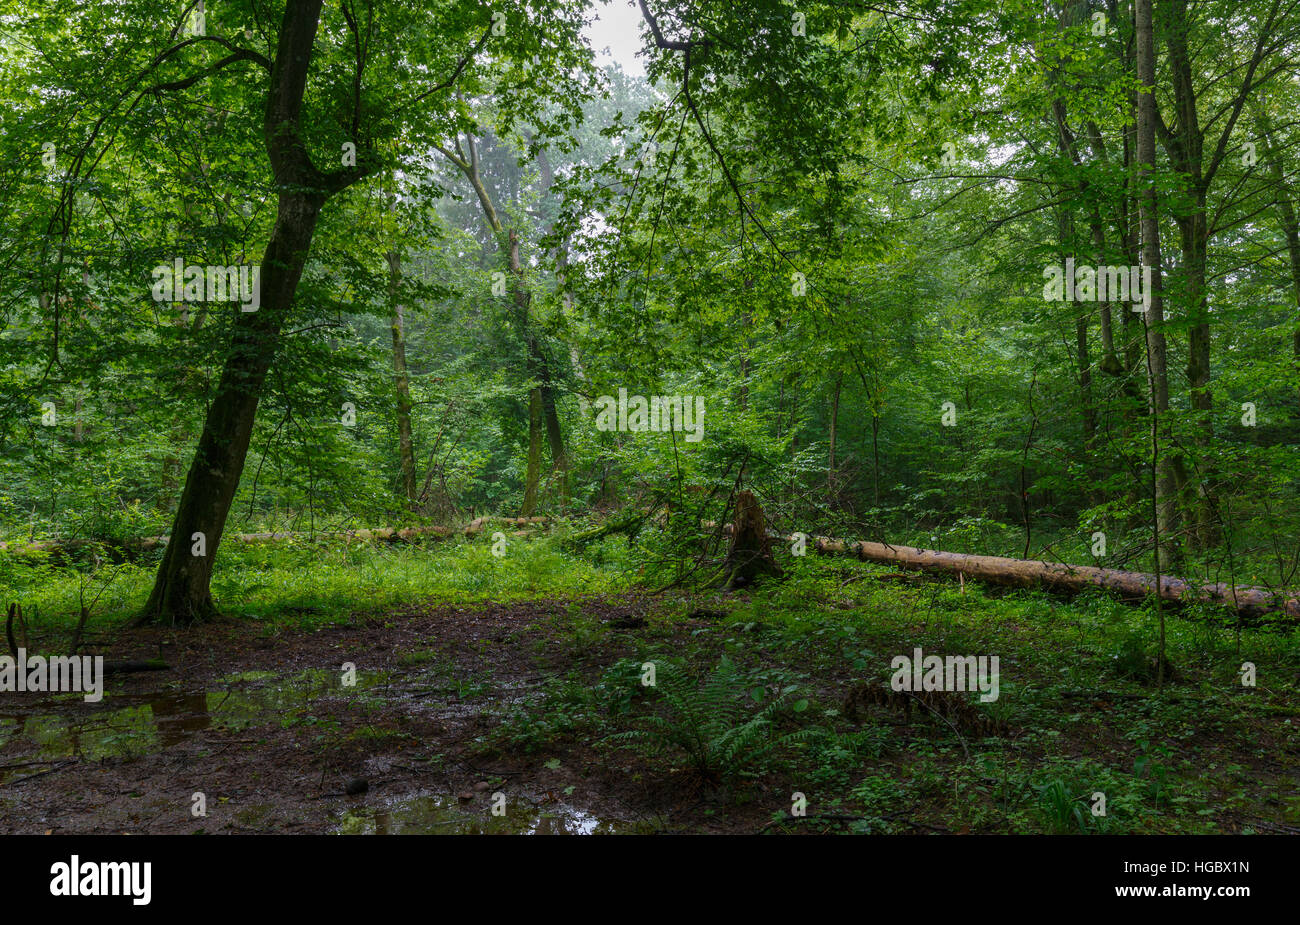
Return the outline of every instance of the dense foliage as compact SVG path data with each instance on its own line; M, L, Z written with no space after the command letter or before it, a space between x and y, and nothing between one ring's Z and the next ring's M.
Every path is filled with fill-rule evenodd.
M597 68L577 29L598 8L537 0L511 10L499 33L490 10L456 2L413 13L328 4L322 12L298 127L318 164L360 149L364 171L327 201L265 382L228 529L321 529L467 520L478 512L575 513L662 501L701 485L723 499L740 482L754 487L781 529L906 539L946 548L1138 567L1151 564L1153 484L1159 491L1168 567L1284 585L1296 575L1300 422L1300 258L1295 209L1296 16L1288 3L1158 3L1154 23L1157 160L1144 174L1135 143L1140 96L1130 2L821 4L640 4L649 75ZM285 190L266 161L260 108L280 13L253 2L208 8L201 27L169 3L132 2L109 17L90 3L5 4L3 42L3 298L0 349L0 530L10 539L76 535L112 539L168 532L241 315L237 303L153 298L154 266L256 264ZM1164 254L1161 317L1128 302L1050 300L1052 265L1140 267L1138 213L1152 188ZM702 434L600 429L598 401L625 389L629 395L702 397ZM1163 335L1155 374L1143 331L1154 323Z

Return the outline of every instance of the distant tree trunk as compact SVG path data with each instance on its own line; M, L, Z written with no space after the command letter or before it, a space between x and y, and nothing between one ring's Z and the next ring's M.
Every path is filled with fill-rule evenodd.
M1261 114L1258 118L1272 181L1277 187L1276 200L1279 222L1287 246L1295 306L1300 314L1300 226L1292 199L1285 185L1280 153L1274 148L1271 135L1272 131L1267 117ZM1300 377L1300 323L1293 332L1293 355L1297 376ZM1300 383L1297 383L1297 396L1300 400Z
M1282 228L1287 245L1296 307L1300 313L1300 229L1293 203L1283 190L1279 195L1277 206L1280 214ZM1300 324L1293 333L1293 354L1297 375L1300 376ZM1272 161L1276 170L1280 173L1280 162L1275 156ZM1300 385L1297 385L1297 395L1300 396Z
M784 502L790 504L797 495L798 477L796 463L799 451L799 434L797 425L799 404L797 395L792 389L789 394L790 400L790 426L788 432L790 436L790 457L791 461L790 478L787 484ZM783 386L781 391L785 391Z
M541 373L543 406L548 440L552 456L552 472L559 476L559 483L561 507L567 506L569 487L569 461L558 416L557 397L552 367L536 336L530 338L530 347ZM560 239L552 253L556 264L557 287L563 292L568 261L568 240ZM538 146L537 159L541 175L541 196L546 197L550 193L554 178L554 174L544 148ZM547 222L546 233L551 234L555 229L555 220Z
M872 434L873 464L873 506L878 508L880 504L880 467L879 436L880 418L877 410L873 407L871 420Z
M1099 365L1100 370L1112 376L1122 373L1123 369L1116 352L1114 334L1113 311L1113 303L1108 300L1099 303L1099 310L1101 345L1101 359ZM1094 215L1090 224L1097 266L1109 265L1106 249L1105 233L1099 210L1094 210ZM1127 307L1120 305L1119 310L1124 311Z
M747 337L742 340L738 356L739 362L739 382L737 394L737 405L741 411L747 410L749 395L749 379L751 367L750 355L753 345L752 338ZM753 324L752 315L747 312L742 315L741 322L744 330L748 331L752 329ZM752 287L752 280L746 280L746 288Z
M880 383L880 371L873 363L870 379L867 374L863 360L859 354L853 357L855 366L867 397L871 418L873 466L872 470L873 492L873 507L878 508L880 503L880 464L879 441L880 417L883 389Z
M507 243L509 266L513 278L512 293L516 313L515 324L528 349L527 367L530 377L540 383L537 398L540 415L534 413L534 394L529 394L529 463L525 481L525 506L536 505L540 480L541 436L544 429L551 448L553 470L559 472L562 501L567 499L568 483L568 456L565 449L550 366L530 321L528 311L530 299L523 285L523 274L518 252L518 233L512 228L508 233ZM439 151L461 171L470 183L480 203L487 224L499 241L507 234L480 174L478 152L473 136L467 136L466 147L462 150L458 136L454 150L439 146ZM543 170L549 173L549 165L542 157Z
M838 416L842 383L842 371L837 373L831 404L829 427L828 480L828 494L830 500L833 504L837 497L836 456L837 444Z
M524 517L531 516L537 508L541 460L541 445L543 425L543 415L541 391L540 387L534 387L529 394L529 439L525 485L525 494L520 513Z
M393 366L399 445L399 454L404 496L413 508L417 500L417 477L412 435L411 412L413 405L410 394L406 358L406 344L403 307L398 300L401 277L401 255L394 250L385 254L389 267L389 285L388 292L393 350Z
M1097 419L1093 393L1092 370L1088 339L1088 318L1086 312L1080 312L1076 319L1076 340L1077 360L1080 382L1080 393L1084 449L1090 453L1095 447L1097 428Z
M1135 0L1137 78L1142 89L1138 93L1137 159L1143 188L1140 212L1143 266L1151 270L1150 303L1146 317L1146 344L1150 411L1161 419L1158 428L1153 421L1153 441L1164 437L1164 446L1169 447L1167 417L1169 402L1162 291L1162 271L1157 192L1154 180L1156 155L1155 142L1156 123L1154 29L1152 19L1152 0ZM1157 572L1176 563L1176 555L1173 537L1177 519L1176 494L1169 454L1165 452L1156 459L1155 497L1156 529L1159 537L1156 552Z
M551 452L552 472L558 475L561 503L562 507L567 504L568 492L569 462L557 409L556 392L552 379L551 366L530 326L528 334L529 347L537 377L541 383L540 388L543 415L547 439Z
M1297 311L1300 312L1300 230L1293 204L1288 196L1284 193L1279 196L1278 205L1289 255L1293 286ZM1293 355L1297 376L1300 377L1300 324L1293 333ZM1300 397L1300 385L1297 385L1297 396Z
M1140 216L1139 195L1131 178L1137 153L1137 125L1138 93L1132 91L1129 96L1129 127L1124 131L1122 156L1124 183L1123 192L1116 205L1115 224L1117 238L1129 266L1137 266L1141 263L1140 240ZM1124 391L1132 409L1125 417L1132 418L1143 403L1139 392L1136 373L1143 365L1143 349L1138 336L1135 314L1130 306L1121 306L1123 335ZM1125 72L1136 73L1136 50L1133 43L1129 43L1125 55Z
M1187 503L1195 530L1190 531L1198 549L1207 549L1217 541L1218 533L1214 513L1216 489L1215 485L1213 400L1211 384L1211 336L1206 289L1208 250L1208 235L1206 231L1205 193L1202 189L1197 195L1197 211L1179 222L1183 252L1183 264L1191 317L1196 319L1189 332L1189 349L1187 367L1191 408L1198 413L1195 435L1198 456L1199 484L1189 486Z
M1123 368L1116 351L1114 332L1113 312L1116 307L1122 312L1127 310L1127 306L1114 302L1109 298L1099 304L1099 311L1102 355L1099 365L1100 370L1112 376L1123 374ZM1100 266L1109 264L1106 246L1105 224L1100 203L1094 202L1091 207L1090 228L1096 264ZM1087 126L1090 147L1095 157L1105 161L1109 158L1101 131L1096 122L1089 120ZM1121 214L1125 211L1124 194L1119 201Z
M1097 426L1092 384L1092 371L1088 339L1089 312L1081 308L1075 318L1076 334L1076 360L1080 389L1080 404L1084 449L1090 454L1094 446ZM1069 127L1067 107L1063 98L1057 97L1051 104L1056 125L1058 151L1076 165L1081 162L1074 134ZM1073 219L1068 207L1062 206L1058 212L1058 234L1063 265L1076 248ZM1060 14L1062 25L1069 26L1079 17L1079 7L1076 3L1073 7L1063 7ZM1095 241L1100 232L1100 221L1094 204L1092 228ZM1089 197L1089 184L1085 179L1078 182L1077 190L1081 197ZM1098 259L1098 265L1105 261Z
M541 382L529 389L529 437L524 500L520 516L530 516L535 510L538 502L541 462L541 447L543 438L545 413ZM528 370L532 378L540 381L542 372L536 360L538 349L529 326L528 316L530 296L524 285L517 232L511 228L508 234L508 255L509 267L512 277L512 292L516 315L516 322L527 343L529 350Z

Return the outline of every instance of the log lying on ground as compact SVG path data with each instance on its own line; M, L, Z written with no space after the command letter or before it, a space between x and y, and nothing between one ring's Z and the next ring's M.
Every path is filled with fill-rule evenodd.
M548 518L542 517L532 517L502 518L481 516L472 521L464 530L465 536L474 536L481 532L490 524L497 524L522 528L533 526L543 525L548 522Z
M230 534L223 539L253 544L285 541L296 539L304 540L339 539L362 542L384 541L392 543L413 541L422 538L442 539L452 535L453 530L443 526L422 526L397 529L393 528L363 529L328 532L274 532ZM17 555L42 553L65 554L100 546L137 553L165 547L169 539L168 535L152 537L141 537L118 541L82 539L0 543L0 552ZM515 524L516 520L511 519L504 522Z
M224 540L251 544L299 540L337 540L368 542L383 541L391 543L410 542L420 539L445 539L457 532L446 526L421 526L419 527L363 529L326 532L273 532L230 534ZM168 535L152 537L140 537L117 541L79 538L28 542L0 542L0 552L14 555L67 554L99 547L121 550L134 554L165 547L169 539ZM490 524L521 528L537 527L548 523L550 518L540 517L478 517L464 529L464 536L476 536ZM530 532L513 534L528 536Z
M1090 587L1104 588L1128 596L1143 598L1158 592L1154 574L1040 561L964 554L870 542L848 542L826 538L815 538L815 549L822 554L851 554L862 560L914 568L932 572L963 575L994 584L1017 586L1039 585L1065 591L1078 592ZM1275 592L1261 588L1223 583L1199 583L1173 576L1160 576L1159 594L1162 599L1181 603L1204 602L1222 605L1243 615L1254 617L1278 614L1300 619L1300 592L1290 591Z
M579 550L589 544L610 535L622 533L635 534L652 514L633 508L628 508L623 512L598 525L574 532L566 539L566 546L571 550Z
M1143 599L1157 592L1154 574L1041 561L956 553L863 541L858 542L804 535L819 554L849 554L862 560L932 572L970 577L990 584L1025 587L1040 585L1057 590L1075 593L1091 587L1103 588L1127 597ZM1230 583L1196 582L1175 576L1161 575L1159 596L1164 600L1182 604L1204 602L1219 605L1248 617L1282 615L1300 620L1300 591L1267 589ZM769 531L771 537L794 545L799 534L785 536ZM705 530L717 529L716 521L702 521ZM733 530L732 524L724 524L723 533L729 536Z
M421 538L429 538L442 539L450 536L453 531L449 528L441 526L423 526L397 529L392 528L360 529L345 531L317 533L271 533L237 534L234 538L241 542L252 543L273 542L296 538L313 540L320 539L342 539L363 542L384 541L392 543L399 542L408 542ZM159 538L165 544L166 538Z

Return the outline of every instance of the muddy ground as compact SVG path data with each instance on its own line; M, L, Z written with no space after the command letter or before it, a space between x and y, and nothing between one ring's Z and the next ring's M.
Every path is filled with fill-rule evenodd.
M88 705L77 695L9 694L0 718L0 829L7 833L645 832L668 831L755 831L763 825L771 809L737 806L696 786L675 786L672 769L611 766L580 740L530 754L494 747L489 733L512 702L524 699L551 673L598 671L631 650L627 633L688 637L697 621L658 622L645 599L583 602L583 615L616 626L585 652L573 652L573 638L559 629L575 606L566 600L481 607L416 607L337 626L260 635L248 623L219 623L187 630L138 630L100 651L109 658L164 658L170 670L111 676L102 702ZM342 666L350 661L357 669L356 686L344 688ZM505 816L490 812L496 794L504 794ZM196 794L202 794L207 816L195 816Z
M862 830L907 833L1047 830L1034 771L1050 759L1084 768L1083 793L1101 773L1129 794L1128 831L1300 832L1300 799L1291 747L1297 713L1287 691L1222 694L1211 700L1190 679L1156 705L1148 692L1071 691L1063 688L1060 671L1083 656L1037 659L1042 629L1004 620L989 625L1008 644L1002 670L1039 694L1019 705L1008 727L988 730L986 713L900 716L878 703L846 704L856 670L838 651L845 638L831 621L793 643L753 622L728 622L725 612L743 600L668 594L561 599L468 606L433 604L386 610L315 628L319 615L300 613L303 629L239 619L192 628L123 631L95 650L111 659L163 658L168 670L111 676L101 703L86 703L80 695L7 694L0 706L0 833L735 833ZM655 653L682 656L704 673L736 646L779 687L797 663L802 695L860 751L846 757L824 752L793 775L769 767L721 787L669 758L610 744L611 717L580 696L609 683L611 667ZM878 651L908 651L902 643L937 647L947 630L919 610L891 631L865 619L857 626ZM776 821L791 808L792 791L813 793L808 819ZM1121 733L1137 724L1149 729L1150 743ZM343 665L355 665L355 683L347 687ZM1107 689L1120 683L1097 674Z

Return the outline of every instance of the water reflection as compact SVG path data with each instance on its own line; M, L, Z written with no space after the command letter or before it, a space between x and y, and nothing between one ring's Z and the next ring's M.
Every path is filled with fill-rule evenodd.
M564 835L617 834L623 829L624 823L599 818L582 810L563 804L554 804L541 809L523 800L507 800L505 814L497 817L490 812L491 801L486 799L464 806L451 796L423 795L373 807L359 807L345 811L339 816L338 834L505 834Z
M266 722L269 716L284 724L308 713L318 700L326 697L351 698L364 696L367 690L387 680L381 672L358 672L355 687L342 688L338 671L312 670L253 687L237 677L225 690L201 691L168 689L137 694L107 695L88 716L78 703L67 713L52 712L49 699L34 700L31 710L0 713L0 749L23 740L36 746L39 758L75 757L90 760L133 756L181 744L196 732L212 728L235 731Z

